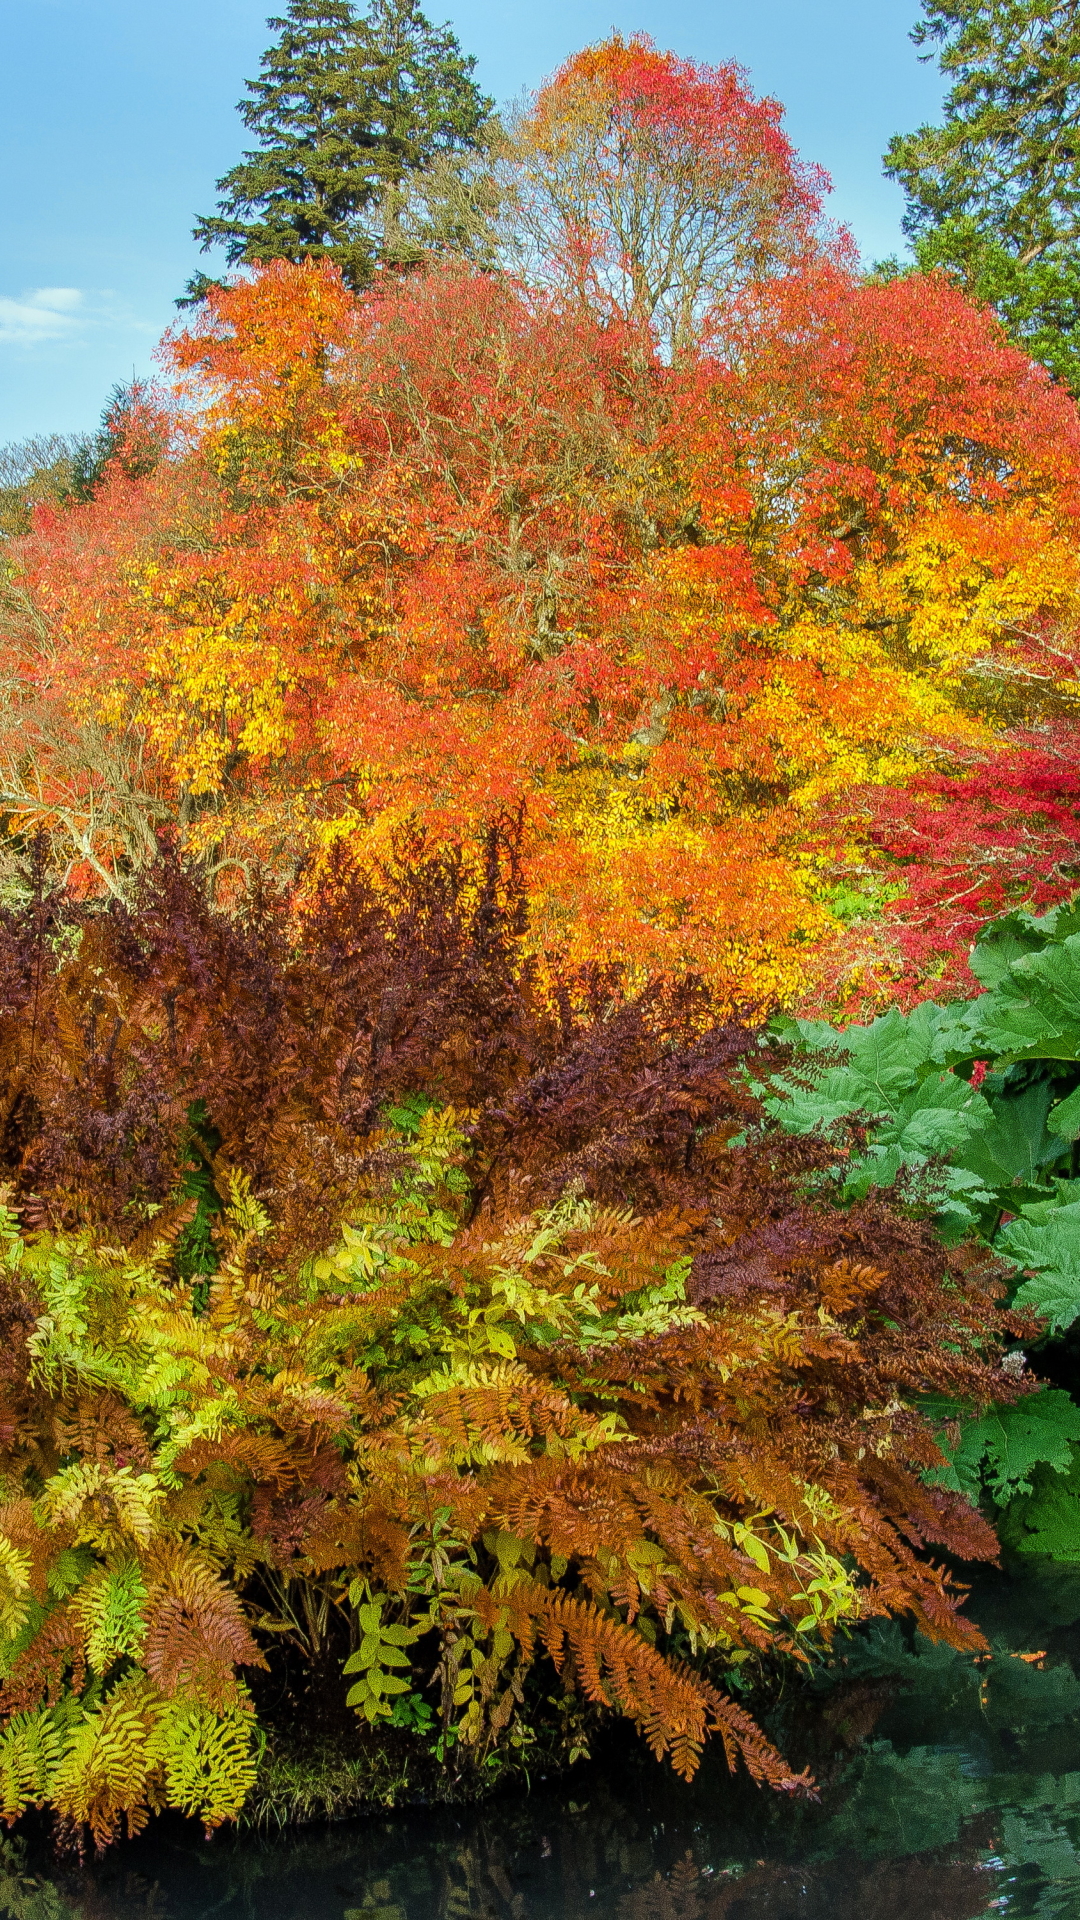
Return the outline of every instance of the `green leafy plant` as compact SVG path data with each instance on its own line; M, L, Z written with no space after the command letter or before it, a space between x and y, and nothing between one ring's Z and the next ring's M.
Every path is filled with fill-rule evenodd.
M1012 1270L1011 1303L1041 1322L1035 1363L1072 1383L1070 1348L1059 1339L1080 1319L1080 906L1065 904L1040 917L1016 911L987 927L969 962L985 990L973 999L944 1006L924 1002L907 1015L893 1009L867 1025L836 1029L819 1022L784 1021L778 1030L795 1048L789 1068L772 1076L765 1105L792 1132L832 1139L841 1150L831 1176L846 1202L886 1188L935 1219L945 1240L977 1237ZM1077 1523L1062 1487L1072 1484L1075 1444L1080 1442L1080 1411L1067 1393L1045 1386L1040 1393L958 1428L948 1483L1003 1506L1020 1501L1006 1536L1027 1548L1077 1557Z

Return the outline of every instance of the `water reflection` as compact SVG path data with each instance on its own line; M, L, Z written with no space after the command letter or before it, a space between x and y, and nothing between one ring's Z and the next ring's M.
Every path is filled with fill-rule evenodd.
M556 1836L511 1837L482 1822L452 1838L438 1822L425 1836L414 1828L408 1836L412 1857L402 1858L403 1831L328 1836L294 1849L287 1861L234 1850L228 1858L169 1847L142 1862L143 1872L76 1876L55 1883L29 1879L0 1887L0 1911L16 1920L199 1920L255 1916L269 1920L803 1920L970 1920L986 1912L1009 1876L976 1836L955 1847L882 1862L845 1855L799 1863L764 1858L714 1864L707 1839L694 1835L680 1858L646 1832L636 1842L625 1832L625 1809L612 1824L592 1804L563 1819ZM1031 1912L1068 1912L1073 1908L1038 1907Z
M9 1845L0 1864L0 1920L970 1920L992 1912L1020 1920L1080 1913L1080 1570L1046 1569L998 1581L977 1597L974 1609L993 1641L994 1656L980 1666L887 1627L861 1638L794 1733L812 1745L824 1789L819 1805L801 1808L729 1783L722 1768L710 1768L690 1790L632 1760L471 1814L415 1811L270 1843L219 1836L209 1845L180 1825L164 1826L84 1873L58 1870Z

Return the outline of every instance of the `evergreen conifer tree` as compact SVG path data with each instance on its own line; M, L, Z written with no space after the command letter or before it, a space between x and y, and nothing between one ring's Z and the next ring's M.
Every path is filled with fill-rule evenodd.
M1076 0L922 0L924 17L911 36L918 46L939 45L939 65L952 84L945 102L944 123L894 137L885 156L885 171L903 184L910 203L904 223L922 269L941 267L959 276L976 299L994 305L1013 337L1075 391L1080 391L1080 12Z
M205 251L220 243L230 264L325 257L334 262L352 287L368 283L382 250L380 209L409 172L430 165L438 156L472 149L493 106L473 82L474 59L464 55L450 27L434 28L413 0L373 0L363 15L349 0L290 0L285 15L268 21L279 37L262 58L259 78L246 83L249 96L237 108L258 145L218 182L219 212L199 220L194 232ZM196 299L208 282L202 274L193 280L188 292Z

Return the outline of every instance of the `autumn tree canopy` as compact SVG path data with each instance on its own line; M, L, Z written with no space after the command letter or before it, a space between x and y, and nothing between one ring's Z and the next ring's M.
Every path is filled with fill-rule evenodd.
M783 131L778 103L754 98L736 64L709 67L657 51L646 36L614 37L569 59L516 120L508 171L510 247L535 277L574 295L594 311L652 328L669 355L686 351L697 337L707 311L751 280L785 268L809 250L817 239L827 175L800 162Z
M817 186L740 80L617 39L571 63L533 103L523 180L547 185L553 223L570 162L590 184L589 287L563 275L570 221L550 229L549 271L527 278L444 261L354 295L329 264L277 262L210 295L196 320L166 340L160 423L172 449L149 474L118 457L86 507L40 513L19 554L19 604L6 620L5 803L20 822L44 821L106 886L170 823L223 873L256 857L288 873L340 842L374 862L406 822L442 845L520 812L535 941L546 951L671 972L698 967L730 996L787 997L805 980L815 945L835 932L830 887L851 794L900 782L954 748L991 750L1002 720L996 690L1034 634L1069 635L1076 615L1080 421L1071 401L943 277L865 284L817 229ZM608 249L642 182L676 154L671 186L712 179L715 212L690 232L669 196L637 266ZM614 194L614 139L641 163Z

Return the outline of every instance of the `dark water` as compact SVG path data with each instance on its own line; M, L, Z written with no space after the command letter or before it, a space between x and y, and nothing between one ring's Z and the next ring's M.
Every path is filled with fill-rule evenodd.
M415 1811L269 1842L218 1835L211 1844L181 1826L164 1826L82 1874L40 1865L14 1847L0 1866L0 1920L447 1920L973 1920L977 1915L1080 1916L1080 1569L1045 1569L994 1579L971 1606L994 1645L992 1657L978 1665L888 1626L851 1643L838 1683L794 1707L788 1735L809 1743L823 1787L819 1804L801 1807L729 1781L723 1767L709 1766L689 1789L627 1751L564 1782L463 1814Z

